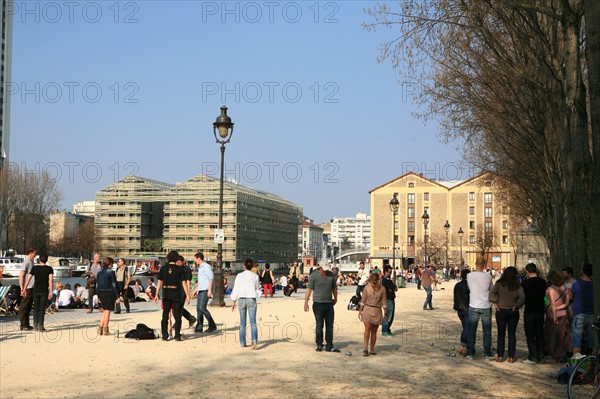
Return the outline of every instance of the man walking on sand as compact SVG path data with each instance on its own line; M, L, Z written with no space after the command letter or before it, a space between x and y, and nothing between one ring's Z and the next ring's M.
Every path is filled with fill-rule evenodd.
M191 292L191 285L192 273L191 268L187 265L183 256L179 255L176 265L181 268L183 272L181 292L182 297L181 308L182 317L186 319L189 323L189 328L191 329L198 319L192 315L189 311L185 309L185 301L186 291L183 286L185 284L187 287L187 293Z
M327 263L318 263L319 269L315 272L309 276L308 284L305 296L304 309L307 313L309 310L309 306L308 302L312 292L314 291L313 302L313 312L315 316L316 324L316 351L321 352L323 349L323 327L325 323L325 339L326 343L325 350L328 352L339 352L341 351L333 346L334 312L334 307L337 302L337 288L336 279L330 271L330 265Z
M213 297L212 288L214 276L211 266L205 262L203 253L199 252L194 255L195 261L198 265L197 284L196 288L197 300L197 324L195 332L202 333L203 331L203 327L204 317L206 317L208 322L208 328L205 332L213 332L217 330L216 324L207 308L208 299Z
M490 290L492 286L492 276L484 270L485 262L484 257L478 257L476 261L476 271L467 274L466 278L470 294L469 303L468 319L467 356L466 358L472 360L475 354L475 344L478 324L481 317L483 335L484 357L490 360L494 359L491 348L491 325L492 305L488 298Z
M426 270L422 273L421 278L421 283L423 287L427 294L426 299L423 305L423 310L433 310L432 301L432 283L439 283L436 274L432 270L432 266L428 263Z

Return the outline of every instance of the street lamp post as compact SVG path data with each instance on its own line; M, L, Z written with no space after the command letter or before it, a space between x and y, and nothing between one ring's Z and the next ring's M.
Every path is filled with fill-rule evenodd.
M448 221L448 219L444 225L444 229L446 233L445 257L445 266L446 272L444 278L447 279L448 275L449 264L448 257L449 234L450 227L451 227Z
M395 193L394 192L393 197L390 201L389 206L390 204L390 210L392 211L393 215L392 241L393 251L393 262L392 267L395 268L396 252L395 243L396 245L396 230L395 226L396 222L396 218L398 211L399 206L399 202L397 197L399 193Z
M460 227L458 231L458 235L460 240L460 250L461 266L461 270L464 266L464 262L462 246L462 242L464 234L464 232L462 229L462 227Z
M425 210L423 216L422 214L422 218L424 226L424 266L427 267L427 241L428 239L427 235L427 231L429 220L429 216L427 212L427 210Z
M234 124L231 119L227 114L227 106L221 106L221 113L213 124L213 131L217 144L220 144L221 148L220 186L219 197L219 206L218 227L219 231L223 229L223 202L224 180L224 166L225 144L229 143L233 133ZM223 261L222 248L222 242L217 242L217 263L214 272L214 277L215 289L213 292L213 298L211 302L211 306L225 306L224 295L224 288L222 262Z

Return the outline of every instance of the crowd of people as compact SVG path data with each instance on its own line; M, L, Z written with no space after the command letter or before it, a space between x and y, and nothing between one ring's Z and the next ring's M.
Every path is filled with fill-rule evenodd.
M566 362L570 357L577 359L592 351L596 344L594 317L592 278L592 265L584 264L579 281L573 278L573 269L567 266L563 270L562 275L555 271L550 271L545 279L541 278L536 265L532 263L525 265L526 275L520 277L515 267L506 267L494 285L491 274L484 269L485 260L478 258L475 271L463 270L461 274L462 281L456 284L454 290L454 307L461 322L462 328L459 352L468 359L473 359L476 352L475 346L478 324L481 319L483 340L483 357L498 362L516 363L516 332L522 307L528 355L522 362L531 365L549 362L553 363ZM492 353L492 336L491 332L492 310L494 308L497 328L497 337L496 354ZM508 336L508 348L506 349L506 336Z
M528 354L523 363L565 362L570 358L577 359L592 351L596 344L593 306L592 265L584 265L579 281L574 279L572 267L564 267L562 274L551 270L543 280L535 264L527 264L523 276L512 266L496 272L485 268L485 260L479 257L473 272L468 268L443 270L416 265L404 271L387 265L382 269L367 267L360 261L358 272L344 276L337 266L324 262L314 265L304 276L298 263L290 264L289 272L277 278L267 263L261 271L255 260L247 259L244 264L244 271L237 275L232 290L227 285L227 278L223 283L233 302L232 310L240 309L240 344L247 347L245 327L249 319L251 328L250 346L256 350L258 341L256 330L257 298L271 298L279 288L289 297L300 287L306 287L304 309L308 312L310 296L316 323L316 351L340 352L333 344L334 306L337 301L337 288L342 285L355 285L359 319L364 325L364 356L376 355L375 347L380 324L383 336L391 336L395 307L395 293L405 280L412 281L426 292L423 310L434 310L432 293L436 284L455 277L458 281L454 288L454 307L462 327L458 352L467 359L475 359L478 323L482 325L483 357L498 362L516 363L516 333L522 309ZM123 302L127 314L131 310L129 301L162 299L161 339L182 341L181 322L184 317L197 333L217 331L217 324L207 307L208 300L213 297L213 271L200 252L194 256L198 281L192 290L192 270L177 252L171 251L167 257L168 263L159 270L156 286L152 277L148 279L146 289L139 279L133 280L122 259L117 260L117 269L113 270L114 260L108 257L100 261L100 254L95 254L86 274L86 286L54 283L52 267L47 265L47 256L41 253L38 264L34 264L35 250L31 249L28 253L19 281L21 298L18 310L21 330L45 331L44 318L46 313L63 309L84 308L91 312L97 307L101 313L98 329L99 335L110 335L109 326L111 312L119 313ZM492 352L492 317L494 313L497 327L496 353ZM197 297L196 316L184 309L192 297ZM29 322L33 311L33 327Z

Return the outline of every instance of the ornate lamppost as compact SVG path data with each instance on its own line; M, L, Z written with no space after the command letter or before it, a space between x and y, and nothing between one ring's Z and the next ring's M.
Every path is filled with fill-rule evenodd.
M221 106L221 113L213 124L213 131L217 144L220 144L221 152L220 182L219 201L218 232L215 232L215 239L217 241L217 263L214 272L214 280L215 288L213 292L213 298L211 302L211 306L225 306L224 295L224 282L222 264L223 259L222 248L224 237L221 233L223 228L223 201L224 179L224 166L225 144L229 143L233 133L234 124L231 119L227 114L227 106ZM220 234L220 239L216 239Z
M390 201L389 206L390 204L390 210L392 211L393 215L392 241L393 249L393 262L392 267L395 268L396 252L395 243L396 245L396 230L395 226L396 222L396 218L398 211L399 205L399 201L397 197L398 193L393 193L393 197Z
M448 256L449 235L450 225L448 221L448 219L444 225L444 229L446 233L445 254L445 268L446 272L444 276L445 279L449 278L448 277L448 271L449 267Z
M462 227L460 227L458 231L458 235L460 240L460 250L461 266L461 270L464 266L464 262L462 246L462 242L464 234L464 232L462 229Z
M427 240L428 242L427 230L430 216L428 215L427 210L425 210L423 216L422 214L422 218L424 226L424 266L427 267L427 262L428 258L427 251Z

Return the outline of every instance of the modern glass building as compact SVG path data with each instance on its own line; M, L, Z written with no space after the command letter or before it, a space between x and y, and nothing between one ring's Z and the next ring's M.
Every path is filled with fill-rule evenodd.
M214 242L214 230L218 227L219 204L219 180L200 174L187 181L173 185L133 176L128 177L97 192L96 197L96 233L99 246L120 256L149 251L159 239L162 251L176 250L189 259L199 250L212 260L216 259L217 246ZM291 202L273 194L243 186L232 182L224 182L223 227L225 233L225 241L223 245L223 259L226 265L230 262L238 263L250 258L259 261L278 263L291 262L297 258L298 228L302 220L302 208Z

